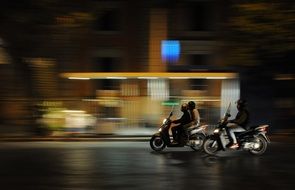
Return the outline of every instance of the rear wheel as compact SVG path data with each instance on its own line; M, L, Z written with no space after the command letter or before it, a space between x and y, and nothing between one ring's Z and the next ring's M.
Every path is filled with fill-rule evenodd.
M150 140L150 144L151 148L155 151L162 151L166 146L166 144L161 136L157 135L153 135L151 139Z
M203 148L206 153L210 155L214 155L218 150L218 145L217 141L209 138L205 140L204 143Z
M206 138L204 134L194 134L190 139L191 145L192 146L190 146L193 150L198 151L202 150L203 145Z
M252 154L255 155L261 155L266 151L267 147L267 142L264 137L260 136L259 136L255 138L253 142L254 144L255 142L254 147L254 148L248 151Z

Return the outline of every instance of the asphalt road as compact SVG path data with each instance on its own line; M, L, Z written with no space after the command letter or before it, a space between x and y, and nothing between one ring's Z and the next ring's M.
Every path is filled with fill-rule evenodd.
M284 143L272 142L264 155L257 157L241 151L232 151L219 153L217 157L208 156L200 152L195 152L188 148L167 148L161 153L155 153L150 148L148 142L0 142L0 189L6 190L17 189L32 189L36 190L51 189L57 190L106 189L134 189L138 190L145 189L153 190L158 189L192 189L223 190L237 189L241 190L266 189L295 189L295 151L295 143Z

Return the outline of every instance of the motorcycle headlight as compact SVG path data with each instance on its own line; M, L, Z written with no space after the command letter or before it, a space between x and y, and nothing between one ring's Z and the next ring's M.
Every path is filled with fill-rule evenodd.
M214 130L214 133L219 133L220 130L218 128Z
M163 124L165 124L167 120L168 119L164 119L162 123Z

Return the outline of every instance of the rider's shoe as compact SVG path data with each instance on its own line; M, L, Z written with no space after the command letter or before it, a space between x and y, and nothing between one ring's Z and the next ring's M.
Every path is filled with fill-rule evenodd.
M175 145L178 144L178 142L174 140L170 143Z
M228 148L235 149L239 147L238 143L234 143Z

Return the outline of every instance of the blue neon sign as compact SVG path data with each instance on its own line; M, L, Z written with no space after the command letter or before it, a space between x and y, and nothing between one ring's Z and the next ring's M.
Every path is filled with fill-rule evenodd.
M163 40L161 44L161 52L162 60L165 61L174 63L178 61L180 54L180 42L177 40Z

